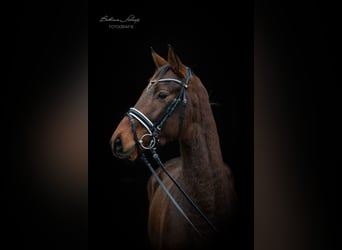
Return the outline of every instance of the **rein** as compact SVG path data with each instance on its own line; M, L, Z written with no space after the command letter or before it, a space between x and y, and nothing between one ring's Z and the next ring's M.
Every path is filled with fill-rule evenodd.
M191 70L187 67L186 79L185 82L172 78L166 78L150 81L153 82L174 82L180 85L181 89L179 93L168 106L165 112L156 124L155 124L139 110L133 107L129 109L129 110L126 114L129 118L134 138L137 144L141 146L142 148L150 151L154 159L164 172L176 186L189 203L208 224L214 232L219 232L215 227L200 209L193 201L176 180L169 173L160 159L156 151L157 147L159 133L167 120L174 112L179 103L182 101L182 108L180 116L179 131L181 131L182 124L184 119L185 109L187 103L186 94L186 90L190 81L191 75ZM163 190L178 210L199 236L203 237L203 236L181 207L164 184L146 157L144 153L140 153L140 158L149 169ZM134 118L144 126L148 133L142 135L140 139L137 136ZM145 137L151 137L149 144L145 145L143 141Z

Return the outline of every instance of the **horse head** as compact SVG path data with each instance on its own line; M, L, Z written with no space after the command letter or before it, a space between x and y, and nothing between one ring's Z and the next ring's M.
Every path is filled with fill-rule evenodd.
M187 126L191 120L191 116L185 116L185 112L189 113L191 109L188 104L187 93L194 90L188 87L196 76L191 71L188 67L184 65L176 54L173 48L169 46L167 60L160 56L152 48L152 58L156 67L156 70L134 107L130 108L115 130L111 138L110 142L113 154L117 157L123 159L136 160L140 152L175 140L181 136L185 131Z

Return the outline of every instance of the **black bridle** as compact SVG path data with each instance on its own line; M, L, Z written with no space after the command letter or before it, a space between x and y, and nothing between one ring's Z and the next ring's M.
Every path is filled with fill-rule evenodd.
M160 159L156 151L159 133L167 120L174 112L179 103L182 102L182 109L180 115L179 131L181 131L182 123L184 118L186 105L187 104L186 93L192 74L190 68L187 67L186 78L184 82L174 78L164 78L156 80L152 80L151 83L162 82L173 82L179 84L181 88L179 93L167 107L165 112L155 124L146 116L142 112L135 108L130 108L126 114L129 118L131 125L134 138L137 144L141 146L142 148L150 151L155 161L176 186L191 205L210 226L215 232L218 232L216 228L193 201L180 185L169 173ZM147 166L171 201L196 232L202 237L203 236L178 203L164 184L146 157L144 153L140 153L140 158ZM135 121L135 119L146 128L147 132L146 134L142 135L140 139L137 137ZM144 144L145 137L150 137L151 139L147 145Z

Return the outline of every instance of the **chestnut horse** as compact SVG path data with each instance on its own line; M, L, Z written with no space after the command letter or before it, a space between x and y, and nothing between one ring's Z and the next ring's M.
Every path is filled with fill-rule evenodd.
M113 153L116 157L133 161L139 158L143 160L153 174L149 179L147 187L149 202L148 227L148 236L153 249L212 249L212 244L218 241L218 236L225 238L229 236L222 234L232 218L237 198L234 186L231 169L224 163L221 153L219 138L216 125L209 101L208 94L200 79L188 67L183 64L170 45L167 60L160 56L152 48L152 57L156 67L156 71L134 107L130 108L114 132L110 141ZM178 140L180 156L164 163L160 160L156 150L158 146L163 145ZM159 166L156 170L152 167L151 159ZM151 153L150 161L144 154Z

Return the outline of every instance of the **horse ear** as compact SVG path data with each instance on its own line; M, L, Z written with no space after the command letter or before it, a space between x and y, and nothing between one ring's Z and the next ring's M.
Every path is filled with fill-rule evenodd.
M177 55L176 55L172 46L171 45L167 45L169 46L168 55L168 61L172 69L173 69L176 74L180 74L181 77L186 78L186 71L187 71L186 67L181 61Z
M159 68L165 65L166 64L168 64L168 62L162 57L157 54L151 46L151 52L153 60L157 68Z

